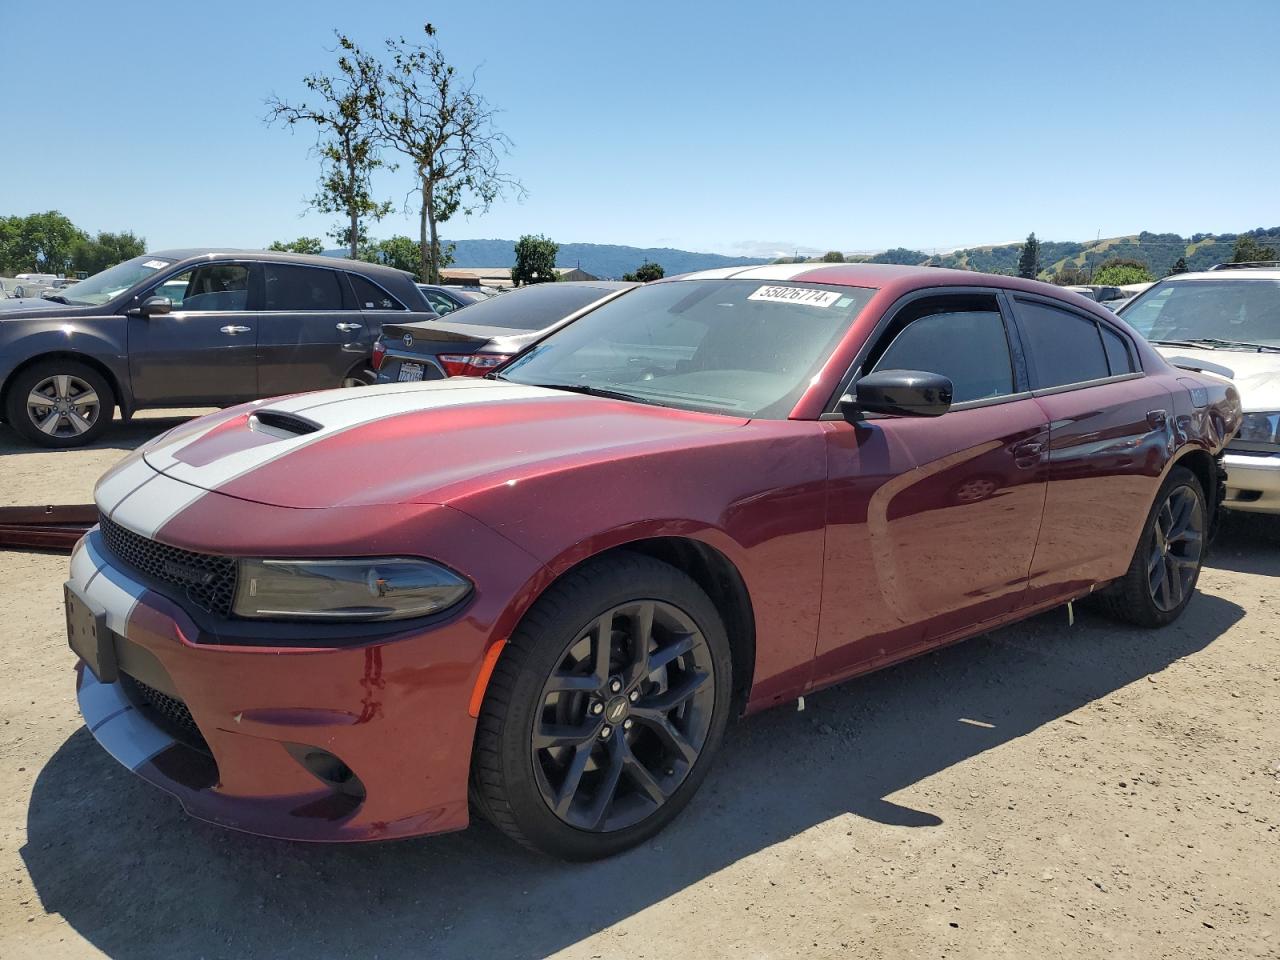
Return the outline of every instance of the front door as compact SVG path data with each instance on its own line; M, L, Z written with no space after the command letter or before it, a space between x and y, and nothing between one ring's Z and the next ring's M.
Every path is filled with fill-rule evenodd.
M263 276L263 307L258 341L259 359L259 388L263 397L339 386L353 369L363 368L371 352L372 339L340 272L322 267L266 262L261 265Z
M152 296L168 296L172 305L171 313L128 318L128 348L132 391L140 406L229 405L257 397L257 313L252 309L253 265L245 263L215 262L191 268L164 280L137 298L138 303Z
M829 512L816 680L831 680L906 656L1022 606L1044 506L1048 441L1047 417L1026 389L1025 371L1010 347L1006 321L996 294L935 295L912 301L898 312L871 351L862 371L905 369L942 373L954 381L953 409L937 419L873 416L855 424L832 420L828 436Z

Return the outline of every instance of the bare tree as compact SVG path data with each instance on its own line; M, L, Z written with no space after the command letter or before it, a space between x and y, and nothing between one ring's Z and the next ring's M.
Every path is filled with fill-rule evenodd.
M312 74L303 79L306 87L319 97L319 106L306 103L290 104L273 95L267 101L269 123L280 121L291 127L301 124L314 124L317 129L316 151L322 159L322 171L317 193L309 205L320 212L345 214L347 225L334 229L333 237L348 246L353 259L367 236L364 224L384 218L392 209L391 203L377 201L372 197L371 174L385 165L379 156L380 130L374 115L380 97L377 85L380 74L371 60L347 36L335 31L338 43L337 75Z
M385 69L366 56L361 61L361 71L372 78L368 83L377 101L371 111L386 142L410 161L416 171L420 226L419 247L424 281L439 282L441 269L452 261L451 252L441 250L439 227L460 210L466 215L485 210L508 189L521 198L526 192L518 181L500 172L500 163L512 144L494 125L495 110L474 89L474 76L460 79L454 67L447 63L437 42L435 28L428 22L424 27L427 44L413 44L403 38L385 41L391 61Z

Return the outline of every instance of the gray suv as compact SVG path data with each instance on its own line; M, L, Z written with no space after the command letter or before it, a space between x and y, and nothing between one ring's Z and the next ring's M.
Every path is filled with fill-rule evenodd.
M46 447L70 447L90 443L106 429L117 405L126 419L142 407L225 406L262 397L371 382L370 356L383 322L425 319L434 314L409 274L384 266L335 258L255 251L176 250L143 255L61 290L46 292L44 304L0 311L0 415L23 436Z

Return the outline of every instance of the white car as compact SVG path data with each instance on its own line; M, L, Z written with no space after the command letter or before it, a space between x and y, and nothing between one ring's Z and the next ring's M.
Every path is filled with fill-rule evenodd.
M1231 376L1240 393L1245 418L1238 435L1226 448L1227 492L1223 506L1237 510L1280 514L1280 260L1254 264L1223 264L1204 272L1180 274L1163 279L1122 307L1118 314L1152 343L1167 358L1181 357L1203 366L1204 371Z

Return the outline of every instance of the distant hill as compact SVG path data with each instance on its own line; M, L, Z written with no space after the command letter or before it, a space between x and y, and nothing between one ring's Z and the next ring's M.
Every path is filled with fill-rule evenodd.
M1203 270L1215 264L1231 260L1235 242L1241 234L1193 234L1189 239L1172 233L1158 234L1143 231L1136 235L1108 238L1087 242L1040 241L1041 277L1047 278L1066 266L1090 270L1113 258L1130 259L1145 263L1154 277L1165 276L1179 257L1184 257L1190 271ZM1015 275L1022 244L1018 243L968 248L933 257L922 251L898 248L862 259L880 263L926 264L1000 274ZM1280 226L1246 231L1261 243L1280 251Z
M556 260L559 267L580 267L589 274L603 278L616 278L633 271L646 261L660 264L668 276L692 271L737 265L755 265L770 262L764 258L732 257L667 248L638 248L630 246L586 243L562 243ZM509 267L514 265L514 240L455 240L454 267Z

